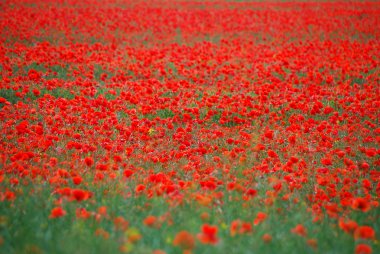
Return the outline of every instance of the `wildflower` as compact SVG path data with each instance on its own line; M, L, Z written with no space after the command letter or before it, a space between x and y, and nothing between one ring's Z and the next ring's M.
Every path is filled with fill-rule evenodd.
M95 234L97 236L103 237L104 239L108 239L110 234L108 232L101 228L97 228L99 229L96 229Z
M76 176L72 178L72 180L75 185L79 185L82 181L83 180L80 176Z
M207 212L203 212L200 216L202 221L206 221L209 220L210 216Z
M91 213L89 212L84 208L77 208L76 211L76 217L78 218L85 219L89 219L87 218L91 217Z
M143 222L144 224L145 225L149 227L153 227L156 223L157 222L157 218L155 216L149 215L151 216L147 216L144 220Z
M135 191L136 193L140 193L145 190L145 186L146 185L140 184L136 186Z
M307 234L306 228L301 224L299 224L291 230L291 232L300 236L305 237Z
M355 231L358 226L358 225L355 221L351 220L346 221L346 223L342 218L339 222L339 227L344 231L347 233L351 234Z
M267 217L267 214L266 214L262 212L258 212L258 213L255 219L254 220L254 225L257 225L264 221Z
M97 170L102 171L108 171L109 168L107 164L98 164L96 167Z
M231 223L230 230L230 234L231 236L235 236L237 234L243 234L252 232L252 227L251 223L243 222L240 220L235 220Z
M333 165L332 164L332 159L328 157L323 158L321 159L321 163L325 166Z
M7 104L5 105L10 105L11 103L4 98L2 97L0 97L0 103Z
M269 139L273 139L274 133L272 130L267 130L264 134L265 137Z
M252 196L253 197L257 195L257 190L251 188L247 190L246 193L248 196Z
M133 243L134 243L140 240L142 237L139 231L138 230L138 229L131 227L133 228L129 228L126 232L127 237L130 242Z
M99 214L104 217L107 216L107 207L106 206L102 206L98 208L98 214Z
M365 244L358 244L355 249L355 254L370 254L372 253L372 249L369 245Z
M267 151L268 156L272 158L277 158L278 156L276 152L270 149Z
M317 240L312 238L307 240L307 244L314 249L318 248L317 247Z
M218 230L217 226L210 225L208 224L204 224L201 229L202 231L201 233L197 235L198 239L204 244L215 244L219 241L218 240L217 236Z
M56 207L52 209L49 218L56 218L61 217L66 215L66 211L61 208L63 207Z
M351 207L356 210L360 210L364 212L368 212L369 211L371 207L369 202L364 198L358 197L353 200L352 205Z
M133 175L133 171L129 169L126 169L126 171L125 169L123 173L126 178L128 178L132 176Z
M262 236L262 240L266 243L268 243L272 241L272 236L269 234L267 233Z
M9 201L12 201L16 199L16 194L14 192L7 190L5 192L5 199Z
M85 164L89 167L91 167L94 163L94 159L93 161L92 157L86 157L84 160Z
M129 225L128 221L123 218L124 217L118 216L120 217L116 217L113 222L114 222L114 225L117 230L126 231Z
M359 226L354 232L354 238L357 239L374 239L375 237L375 232L373 228L369 226Z
M195 240L192 234L187 231L181 231L177 233L173 241L173 245L176 246L178 246L185 251L191 251L195 246Z
M86 191L79 189L74 189L73 191L72 189L72 194L75 200L79 202L87 199L88 197L88 193Z

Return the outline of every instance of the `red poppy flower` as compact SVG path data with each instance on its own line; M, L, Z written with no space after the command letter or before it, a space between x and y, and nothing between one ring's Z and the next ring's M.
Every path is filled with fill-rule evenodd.
M63 207L56 207L52 209L50 214L49 218L56 218L61 217L66 215L66 211L61 208Z
M94 164L94 160L90 157L86 157L84 161L85 161L85 164L89 167L90 167Z
M355 239L375 239L375 232L373 228L369 226L358 226L354 232L354 235Z
M143 222L144 224L145 225L149 227L151 227L155 226L157 222L157 218L155 216L149 215L151 216L147 216L144 220Z
M72 191L72 195L76 201L80 202L81 201L88 199L90 196L90 194L86 191L79 189L73 189Z
M266 243L270 243L272 240L272 236L271 235L266 233L266 235L265 233L262 237L262 240Z
M307 231L305 227L301 224L298 224L296 227L291 230L291 232L300 236L305 237L307 235Z
M369 245L365 244L358 244L355 249L355 254L372 254L372 249Z
M358 224L354 221L351 220L345 221L342 219L340 219L339 222L339 227L344 231L347 233L353 234L353 233L356 229L358 226Z
M82 177L78 176L76 176L72 178L73 182L75 185L79 185L82 181L83 180Z
M352 208L356 210L360 210L364 212L368 212L370 210L371 206L369 201L364 198L358 197L360 198L355 198L352 203Z
M262 212L258 212L258 213L255 219L254 220L254 225L257 225L264 221L265 221L266 217L267 219L267 214Z
M204 224L201 229L201 233L197 235L198 239L203 243L206 244L211 244L213 245L218 243L218 238L217 236L218 230L217 226L210 225L208 224Z
M178 246L184 250L190 250L194 249L195 245L195 240L192 234L187 231L181 231L177 233L173 241L173 245L176 246Z

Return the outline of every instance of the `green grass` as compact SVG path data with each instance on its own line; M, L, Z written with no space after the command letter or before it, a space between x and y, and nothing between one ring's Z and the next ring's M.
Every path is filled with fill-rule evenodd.
M49 219L49 212L55 199L51 194L52 188L47 184L42 183L19 187L26 193L34 193L21 195L12 202L6 201L0 203L1 218L0 229L4 242L0 249L0 253L118 253L118 248L129 231L125 232L115 231L112 219L122 215L129 222L131 230L138 232L142 235L142 239L134 244L132 253L150 253L155 249L162 249L170 253L180 253L179 249L170 245L179 227L195 234L199 232L202 222L199 218L201 213L206 211L211 215L208 223L219 226L218 237L222 238L217 246L197 245L194 253L292 253L296 250L305 253L352 253L356 242L349 236L336 227L337 221L326 216L322 222L312 223L312 213L305 212L307 207L306 203L302 201L297 204L277 199L272 206L268 207L256 199L247 202L248 206L242 210L242 204L247 201L230 201L229 199L233 193L226 193L222 205L208 208L200 206L193 201L187 201L179 206L171 207L161 198L148 199L144 196L133 196L129 198L123 198L119 195L102 196L105 187L113 191L123 186L120 182L115 185L93 186L89 189L95 192L94 202L64 202L63 206L68 214L62 218ZM232 221L238 219L245 221L252 222L258 211L266 212L268 216L267 220L254 227L251 234L231 236L229 232L229 226ZM75 219L75 208L84 207L90 211L94 212L101 206L107 206L107 217L97 222L92 218L86 220L80 219ZM147 215L161 216L169 213L174 224L163 223L160 229L148 228L141 223ZM306 239L290 232L297 224L303 224L307 229L308 235ZM96 235L95 232L99 227L110 233L108 240ZM272 234L273 239L270 245L265 243L260 239L264 233ZM320 244L316 250L307 245L306 240L311 238L315 239ZM368 223L362 213L357 213L353 218L359 223ZM372 216L379 216L379 211L375 209L370 212ZM379 223L372 225L378 231ZM375 252L379 247L378 242L374 247ZM18 209L11 209L12 205Z
M74 99L75 96L68 90L63 88L56 88L49 90L45 88L41 88L43 89L39 89L41 95L37 96L36 97L32 91L27 92L23 98L16 96L17 91L16 91L12 89L0 89L0 97L4 98L11 103L14 104L20 101L32 101L44 96L44 95L48 94L55 97L56 98L64 98L69 100Z

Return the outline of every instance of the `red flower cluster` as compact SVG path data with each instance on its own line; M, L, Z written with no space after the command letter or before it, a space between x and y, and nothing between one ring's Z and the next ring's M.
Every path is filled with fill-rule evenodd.
M316 249L325 244L318 236L319 222L327 223L336 236L357 240L355 253L371 253L377 236L380 189L380 128L379 124L380 88L380 5L375 1L332 2L328 1L209 1L102 1L88 0L50 1L1 1L0 9L0 209L12 218L12 210L26 211L24 199L44 200L53 223L94 218L96 236L122 244L121 249L126 252L138 247L138 240L154 231L161 238L151 246L165 242L188 253L196 249L196 237L207 248L217 248L248 236L259 237L268 244L279 238L275 230L268 232L268 223L278 220L287 236L296 238L314 236L303 242ZM172 235L163 235L159 228L167 228ZM21 234L10 225L0 222L16 234ZM19 238L7 233L7 240ZM190 216L189 223L177 224Z

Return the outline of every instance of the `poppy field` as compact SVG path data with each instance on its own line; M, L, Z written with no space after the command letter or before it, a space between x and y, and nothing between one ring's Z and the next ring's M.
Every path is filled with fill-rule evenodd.
M380 3L375 1L210 1L41 0L0 1L0 253L125 253L148 254L195 253L350 253L361 254L380 253Z

